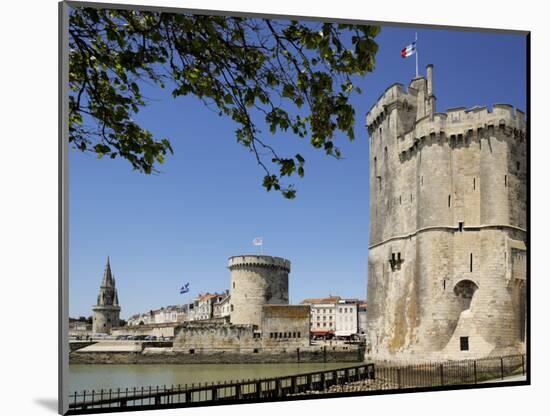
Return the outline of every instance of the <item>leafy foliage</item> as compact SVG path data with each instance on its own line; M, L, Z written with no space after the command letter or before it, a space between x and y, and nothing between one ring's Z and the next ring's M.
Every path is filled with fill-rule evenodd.
M174 152L168 138L158 139L131 119L147 102L142 95L140 84L146 83L172 89L173 97L194 95L219 115L230 117L236 124L236 140L251 151L264 171L263 187L279 191L287 198L294 198L296 193L292 185L282 185L281 178L295 174L303 177L305 160L301 155L283 156L267 143L258 126L258 119L263 120L272 134L282 131L289 131L301 138L308 138L313 146L339 159L342 152L333 144L338 132L344 133L350 140L354 139L355 112L349 101L350 93L361 91L352 84L352 76L365 74L373 70L378 47L374 40L380 29L374 26L306 22L87 8L76 7L71 11L69 29L70 57L70 141L78 150L94 152L100 157L124 157L136 169L145 173L155 172L156 163L163 163L167 154Z

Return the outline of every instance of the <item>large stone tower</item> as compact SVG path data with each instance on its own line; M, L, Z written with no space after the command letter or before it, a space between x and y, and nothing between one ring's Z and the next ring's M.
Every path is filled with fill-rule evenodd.
M112 275L109 258L108 258L98 296L97 303L92 309L94 313L93 316L93 333L110 333L111 328L119 325L120 306L119 306L117 290L116 289L114 276Z
M406 90L400 83L390 86L369 111L366 118L370 141L370 231L368 279L368 358L412 361L471 358L522 351L525 343L526 207L527 194L526 137L524 113L508 105L495 103L491 112L485 107L449 109L444 113L436 113L432 69L429 64L426 77L414 78Z
M268 304L288 304L288 275L290 271L290 261L282 258L263 255L243 255L230 257L228 266L231 273L231 285L230 289L231 297L231 313L231 323L238 324L254 324L260 327L262 318L262 306Z

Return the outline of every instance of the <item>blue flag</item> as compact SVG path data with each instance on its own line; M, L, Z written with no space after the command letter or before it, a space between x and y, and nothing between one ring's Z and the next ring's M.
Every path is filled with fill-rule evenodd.
M180 294L184 294L188 292L189 292L189 283L187 283L183 286L182 286L180 290Z

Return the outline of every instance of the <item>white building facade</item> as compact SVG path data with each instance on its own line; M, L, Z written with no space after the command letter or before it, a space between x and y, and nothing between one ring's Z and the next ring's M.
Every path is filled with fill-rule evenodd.
M336 306L340 298L337 296L330 296L325 298L310 298L304 299L300 304L310 305L310 333L313 338L329 338L334 335L336 328Z
M230 315L230 301L231 297L228 292L224 294L220 301L216 301L213 305L213 318L222 318L229 317Z
M206 293L204 294L199 294L197 298L194 299L193 306L193 312L188 319L192 321L203 320L208 320L214 318L214 304L222 301L225 296L224 294L212 293Z
M146 312L133 315L128 319L127 324L128 326L147 325L171 323L182 322L187 320L188 305L169 305L171 306L164 307Z
M349 337L358 333L358 310L357 306L359 302L356 300L344 299L340 299L335 306L335 330L334 335L337 337Z

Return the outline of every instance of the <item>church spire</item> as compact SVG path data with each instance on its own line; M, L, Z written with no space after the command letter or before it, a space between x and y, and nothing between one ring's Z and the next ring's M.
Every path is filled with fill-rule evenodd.
M121 309L119 303L118 294L116 288L115 278L111 270L110 259L108 256L97 300L97 304L91 309L94 311L93 324L93 333L110 333L111 328L119 325L120 311Z
M111 269L109 256L108 256L103 278L102 285L102 286L107 287L113 287L114 285Z

